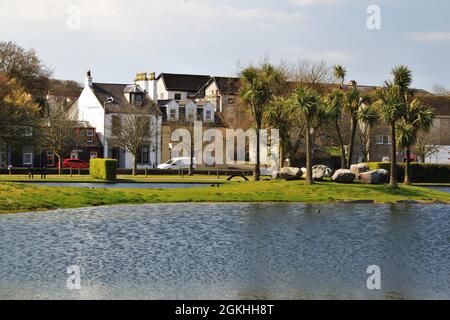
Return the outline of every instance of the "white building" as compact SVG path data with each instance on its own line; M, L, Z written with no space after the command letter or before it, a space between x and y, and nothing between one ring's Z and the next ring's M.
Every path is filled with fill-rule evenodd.
M97 134L103 146L103 157L118 159L118 168L132 168L134 157L129 151L113 145L112 141L114 137L113 132L119 130L124 118L130 115L130 107L144 107L144 103L145 99L151 99L155 98L156 81L153 79L144 78L137 81L133 84L120 84L98 83L93 82L90 71L85 76L85 86L79 98L70 108L69 112L76 120L87 122L96 129ZM158 109L155 108L148 113L150 120L151 140L148 146L143 147L139 155L138 164L138 168L153 168L161 163L161 129L162 117Z

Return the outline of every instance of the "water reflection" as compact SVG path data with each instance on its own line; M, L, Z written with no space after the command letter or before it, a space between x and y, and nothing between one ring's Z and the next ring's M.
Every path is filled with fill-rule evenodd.
M286 204L157 204L63 210L47 213L7 215L0 217L0 298L72 299L136 298L143 299L318 299L373 299L450 298L450 206L340 204L320 205ZM373 264L380 265L382 272L382 291L370 291L366 289L367 267ZM81 266L81 291L66 290L66 267L74 264Z

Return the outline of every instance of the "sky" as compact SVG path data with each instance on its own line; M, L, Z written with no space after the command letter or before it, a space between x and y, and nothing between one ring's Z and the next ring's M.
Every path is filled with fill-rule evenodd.
M130 0L0 0L0 41L13 41L25 48L34 48L44 62L54 70L54 77L82 82L86 71L90 69L95 82L131 83L138 72L162 72L203 74L219 76L235 76L241 67L266 57L275 64L282 60L294 62L299 59L324 60L330 65L343 64L348 70L348 80L356 80L359 84L380 85L390 77L390 70L394 65L407 64L414 72L414 87L431 90L435 83L450 88L450 0L368 0Z

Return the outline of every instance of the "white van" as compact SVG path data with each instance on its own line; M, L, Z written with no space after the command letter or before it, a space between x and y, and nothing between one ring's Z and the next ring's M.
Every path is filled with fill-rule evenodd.
M190 157L175 157L177 158L173 158L168 161L160 165L156 168L161 169L189 169L190 165ZM197 168L196 160L197 159L193 158L193 169Z

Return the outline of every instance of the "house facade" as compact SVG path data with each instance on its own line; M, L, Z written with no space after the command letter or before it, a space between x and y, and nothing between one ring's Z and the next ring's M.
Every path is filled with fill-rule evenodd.
M100 157L117 159L119 168L133 168L134 155L125 148L119 146L114 142L117 134L128 117L133 116L145 116L149 118L149 129L151 138L148 145L142 147L138 157L138 168L155 168L161 161L161 124L162 118L155 108L145 113L133 114L133 108L145 108L144 100L152 97L148 90L149 85L154 85L153 80L146 79L141 82L142 88L138 83L124 84L96 83L92 81L92 77L89 71L85 78L85 86L80 96L69 110L69 114L75 119L79 121L88 123L91 127L95 128L98 139L102 146L102 153Z

